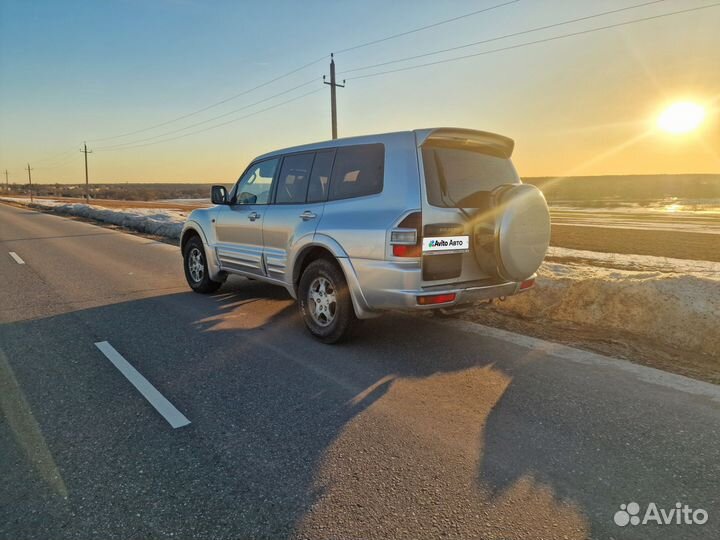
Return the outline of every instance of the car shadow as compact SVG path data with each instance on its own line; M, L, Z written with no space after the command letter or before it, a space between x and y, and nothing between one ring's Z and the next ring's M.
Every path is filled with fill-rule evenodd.
M0 326L0 345L11 364L29 414L38 425L68 495L59 497L33 464L37 455L22 423L2 426L0 471L8 486L20 486L2 507L0 531L16 537L44 536L71 537L92 529L106 536L138 537L193 536L231 538L425 536L444 531L487 536L525 532L532 536L576 538L619 535L610 519L621 502L671 490L671 480L659 480L644 459L667 460L693 454L698 462L665 466L685 479L674 487L690 496L706 494L709 480L701 468L712 463L711 441L688 440L667 447L658 446L659 420L636 421L638 412L656 405L637 394L643 383L590 366L573 367L547 350L535 350L437 323L428 317L396 314L363 322L353 340L336 346L321 345L307 333L288 293L256 281L232 279L215 294L176 293L128 301ZM108 341L192 421L189 426L173 431L85 338ZM628 391L627 403L608 404L596 379Z

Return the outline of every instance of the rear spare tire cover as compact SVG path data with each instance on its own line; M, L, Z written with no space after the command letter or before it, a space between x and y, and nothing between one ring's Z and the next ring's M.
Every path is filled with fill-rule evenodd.
M496 193L494 208L495 220L495 253L498 273L501 277L510 281L521 281L533 275L542 263L550 242L550 218L548 206L542 192L533 185L522 184L499 187Z

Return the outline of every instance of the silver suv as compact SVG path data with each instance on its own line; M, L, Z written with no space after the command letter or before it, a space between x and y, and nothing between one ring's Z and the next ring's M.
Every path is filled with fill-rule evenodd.
M308 330L322 342L333 343L346 336L356 320L374 317L386 310L460 309L476 302L512 295L533 287L535 274L544 257L550 240L549 211L543 194L534 186L522 184L510 160L514 142L497 134L457 128L435 128L334 140L271 152L254 159L229 193L223 185L211 188L214 207L192 211L182 232L181 243L186 279L194 292L213 293L231 273L283 286L296 299Z

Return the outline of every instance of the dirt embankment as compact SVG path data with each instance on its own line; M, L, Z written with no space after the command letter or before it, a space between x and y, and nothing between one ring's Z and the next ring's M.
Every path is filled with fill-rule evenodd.
M649 257L615 256L615 265L636 268L632 270L608 267L609 262L599 254L598 265L551 262L553 257L541 267L535 289L489 306L475 308L463 314L461 318L593 350L715 383L720 382L720 263L685 264L677 260L678 267L667 266L667 259ZM649 267L642 271L643 263Z

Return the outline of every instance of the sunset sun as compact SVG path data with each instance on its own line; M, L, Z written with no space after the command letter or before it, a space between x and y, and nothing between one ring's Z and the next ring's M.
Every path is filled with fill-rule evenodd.
M706 112L702 106L692 102L677 102L666 108L659 116L657 120L658 127L664 131L673 134L683 134L693 131L699 127L703 120Z

